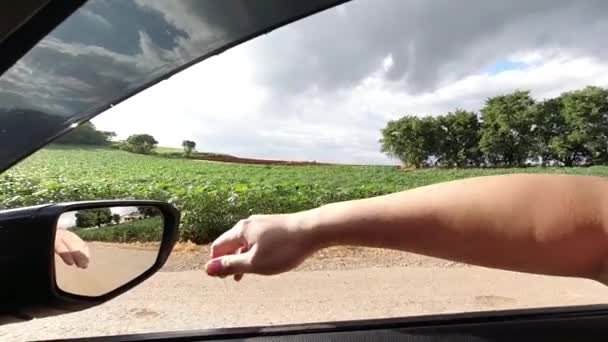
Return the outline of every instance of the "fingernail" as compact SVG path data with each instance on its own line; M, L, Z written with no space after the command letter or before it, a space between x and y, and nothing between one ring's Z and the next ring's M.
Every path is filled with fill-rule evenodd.
M207 274L212 276L217 275L221 272L222 266L221 259L216 259L212 260L206 264L206 270Z

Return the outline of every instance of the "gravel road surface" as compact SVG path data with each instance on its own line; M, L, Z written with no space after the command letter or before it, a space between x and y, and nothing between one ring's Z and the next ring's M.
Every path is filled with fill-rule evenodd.
M236 283L230 279L212 279L195 269L207 251L203 250L175 253L166 268L135 289L101 306L80 312L0 326L0 340L16 341L71 337L245 326L266 325L405 316L438 313L604 303L608 297L608 287L592 281L577 279L531 275L462 265L409 254L362 249L347 249L331 250L310 260L296 271L273 277L247 276L242 282ZM368 263L375 263L379 267L369 267Z

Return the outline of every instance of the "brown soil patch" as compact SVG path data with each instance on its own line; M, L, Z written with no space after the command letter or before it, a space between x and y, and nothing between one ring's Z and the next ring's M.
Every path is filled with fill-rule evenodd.
M282 160L264 159L240 157L229 155L212 153L198 152L193 154L186 159L211 162L244 164L267 166L369 166L371 165L353 164L331 163L326 163L314 161L304 161ZM176 152L172 153L161 153L160 156L168 156L174 158L181 158L183 157L181 152ZM394 168L399 168L401 167L395 164Z

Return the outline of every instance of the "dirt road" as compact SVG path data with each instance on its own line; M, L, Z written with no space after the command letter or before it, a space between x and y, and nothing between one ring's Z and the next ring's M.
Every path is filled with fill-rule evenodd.
M0 327L0 340L32 340L44 338L74 337L159 331L261 325L404 316L435 313L567 305L607 303L608 287L586 280L539 276L467 266L401 253L398 258L389 257L396 265L383 264L383 252L353 250L340 251L340 258L333 252L311 260L297 271L274 277L247 276L240 284L228 279L211 279L198 270L182 270L195 253L176 253L165 270L130 292L101 306L81 312ZM382 267L370 268L367 262L374 262ZM376 253L376 260L365 253Z
M89 264L85 270L74 266L69 266L62 261L59 256L55 255L56 280L59 288L67 292L80 295L95 296L103 295L137 277L154 264L158 254L158 248L131 248L117 244L93 242L88 244L90 253Z

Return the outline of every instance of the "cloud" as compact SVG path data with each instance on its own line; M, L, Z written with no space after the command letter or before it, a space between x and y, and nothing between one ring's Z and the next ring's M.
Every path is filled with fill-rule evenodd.
M605 56L606 50L597 44L608 27L605 15L608 3L601 1L580 2L545 0L530 2L506 2L467 0L463 1L437 0L390 1L386 0L358 0L317 16L310 17L297 24L283 28L260 41L252 56L260 67L257 71L261 82L280 91L282 96L300 93L311 87L318 87L324 91L352 87L373 72L386 56L392 56L393 65L386 77L388 81L398 81L405 91L417 93L431 91L439 86L480 70L510 54L541 49L557 49L564 54Z
M154 132L162 143L178 146L181 139L191 138L197 141L199 149L255 157L355 163L394 163L379 152L380 129L390 120L405 114L436 115L460 108L477 111L488 97L521 88L530 89L537 98L545 98L589 84L606 85L608 81L608 66L600 59L606 52L596 44L607 22L598 14L603 13L604 2L571 3L566 1L540 1L533 4L466 1L456 4L449 1L379 1L359 0L303 20L242 45L188 70L134 100L129 115L143 108L149 124L141 129ZM196 17L183 16L179 29L189 32L198 32ZM149 118L161 118L171 111L171 122L158 124ZM127 118L126 112L118 106L109 113Z
M325 162L395 164L379 152L380 129L390 120L405 114L424 115L437 115L460 108L471 110L480 110L486 98L520 88L532 90L533 96L539 99L556 96L563 92L593 84L603 86L608 85L608 64L594 57L562 57L535 62L529 68L510 70L495 74L482 72L474 73L426 93L409 93L387 80L383 63L371 74L348 90L321 92L310 91L304 96L294 96L272 112L267 112L270 90L256 83L256 66L249 57L247 50L256 46L254 40L250 45L237 48L194 67L110 110L95 120L105 129L114 129L124 136L134 132L132 127L139 127L140 131L150 132L163 144L178 147L182 139L195 139L199 150L229 153L250 157L324 161ZM515 61L521 57L506 57Z
M22 59L0 81L0 98L11 99L2 105L20 106L65 115L89 111L92 106L120 97L154 75L160 75L168 69L167 61L175 59L172 51L162 49L153 43L146 33L140 32L137 43L141 52L134 55L121 54L103 47L71 43L52 37L43 40L38 46Z
M581 2L550 0L505 2L476 0L356 0L276 30L190 68L116 106L94 120L101 129L116 131L121 137L144 132L154 135L163 145L179 146L183 139L195 140L200 150L256 157L356 163L395 163L379 153L380 130L388 121L405 114L436 115L460 108L477 111L488 97L521 88L530 89L535 97L544 98L590 84L605 86L608 82L608 49L602 43L608 27L608 2L597 0ZM16 107L28 105L36 109L69 114L90 112L104 102L121 96L179 64L192 60L250 29L256 18L273 21L273 15L290 6L305 10L309 3L276 1L262 5L245 1L222 2L184 1L139 1L131 2L91 2L47 38L0 81L0 104Z
M112 24L102 16L91 11L92 10L85 9L82 11L82 15L92 22L93 22L97 25L99 25L104 29L108 30L112 29Z

